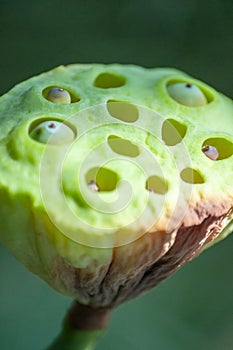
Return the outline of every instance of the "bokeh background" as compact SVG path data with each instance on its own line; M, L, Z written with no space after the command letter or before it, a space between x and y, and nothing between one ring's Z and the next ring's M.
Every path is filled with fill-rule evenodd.
M167 66L179 68L206 82L232 98L233 24L233 0L183 0L179 1L165 0L123 0L113 1L93 0L81 1L47 0L33 1L0 0L0 95L7 91L15 84L31 76L61 64L95 62L110 63L114 62L139 64L148 67ZM142 350L146 349L173 350L233 350L233 260L232 255L233 235L205 252L197 259L188 264L154 290L120 307L114 312L107 332L98 345L97 350ZM59 331L62 319L71 300L51 290L46 284L30 273L9 254L4 247L0 246L0 350L44 350Z

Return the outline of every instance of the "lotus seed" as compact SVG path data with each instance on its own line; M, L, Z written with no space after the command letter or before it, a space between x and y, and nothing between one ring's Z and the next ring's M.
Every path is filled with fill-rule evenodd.
M88 187L94 192L98 192L99 191L99 187L97 185L94 180L92 180L88 183Z
M54 87L49 90L47 97L48 100L54 103L67 104L71 103L71 97L68 91L62 88L60 88Z
M64 124L64 123L56 121L45 121L36 126L31 132L30 135L33 139L41 143L47 144L45 143L47 143L55 145L64 144L72 142L74 139L74 133L71 128Z
M202 147L202 151L209 159L213 160L217 160L219 156L218 150L213 146L212 146L207 145Z
M200 88L195 85L188 83L174 83L176 84L169 85L167 88L169 95L177 102L186 106L192 107L196 107L203 106L207 104L207 100Z

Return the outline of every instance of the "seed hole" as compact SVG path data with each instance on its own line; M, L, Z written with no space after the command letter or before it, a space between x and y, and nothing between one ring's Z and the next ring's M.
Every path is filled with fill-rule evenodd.
M155 193L164 195L168 190L167 182L162 178L158 176L154 175L148 178L146 182L146 188L147 190Z
M228 158L233 155L233 143L223 138L219 138L221 137L217 138L210 138L204 141L203 145L202 146L202 150L206 148L207 146L212 147L213 147L217 150L218 154L218 156L216 159L216 160L220 160Z
M187 127L179 122L173 119L168 119L164 121L162 128L162 138L166 145L171 146L173 146L181 142L185 135L187 130Z
M192 168L186 168L181 171L180 175L183 181L188 182L186 183L197 184L201 184L205 182L204 179L200 173L196 170Z
M43 97L49 101L53 103L63 104L67 104L74 103L80 101L79 97L75 96L67 90L61 87L55 86L51 86L46 88L45 88L42 93Z
M206 105L208 102L208 98L201 88L189 82L169 82L167 86L167 90L170 97L176 101L176 102L189 107L198 107Z
M101 88L107 89L108 88L115 88L123 86L125 83L125 79L123 76L117 75L110 73L101 73L101 74L97 76L94 82L94 86Z
M39 123L35 124L35 122L31 125L29 133L30 137L36 141L40 143L54 145L60 145L67 144L71 143L74 139L75 138L75 134L73 130L68 126L62 122L54 120L47 120Z
M138 120L139 114L138 108L134 105L127 102L109 100L107 103L107 108L109 113L112 117L120 120L125 122L132 123Z
M96 167L89 170L86 175L86 180L88 185L91 190L95 192L100 191L111 191L115 190L118 182L118 177L116 173L109 169L103 167L97 168L99 167Z
M114 135L110 135L108 138L108 143L110 147L114 152L125 156L132 157L137 157L140 153L138 146L134 145L131 141L124 139Z

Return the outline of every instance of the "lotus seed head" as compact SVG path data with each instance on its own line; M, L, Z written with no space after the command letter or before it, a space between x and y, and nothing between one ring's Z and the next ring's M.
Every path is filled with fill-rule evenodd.
M64 104L68 104L71 103L71 98L70 93L66 90L62 88L57 87L53 87L55 88L51 88L48 92L47 99L48 100L54 103Z
M55 145L64 144L72 142L74 139L74 133L72 129L63 123L62 122L54 121L45 121L36 126L30 133L30 136L35 140L41 143L47 144L45 143L47 143Z
M217 160L217 159L219 155L218 150L213 146L212 146L207 145L202 147L202 151L209 159L213 160Z
M82 309L76 310L80 318L81 331L102 330L102 325L95 325L100 315L154 287L204 250L232 233L233 211L233 178L232 174L233 142L232 101L208 86L179 71L165 68L146 68L129 65L78 64L60 67L19 84L0 99L0 241L31 271L39 275L57 291L78 301L87 310L85 315ZM78 329L78 325L72 323L73 330Z
M171 97L177 102L183 105L191 107L197 107L206 105L208 103L206 98L200 88L195 85L188 83L175 83L168 86L167 89L170 96Z

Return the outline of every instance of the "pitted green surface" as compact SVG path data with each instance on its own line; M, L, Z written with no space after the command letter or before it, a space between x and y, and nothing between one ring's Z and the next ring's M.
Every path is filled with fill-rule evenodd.
M71 265L80 268L95 266L104 266L111 261L113 247L118 244L115 235L124 228L129 241L137 238L153 224L154 220L165 219L176 204L181 191L182 200L188 205L206 199L233 198L233 166L231 149L233 142L233 102L205 84L177 70L164 68L148 69L131 65L111 65L92 64L59 67L19 84L0 99L0 207L1 227L0 238L17 257L34 272L39 274L50 283L51 266L58 255ZM64 148L55 145L45 144L32 131L46 121L64 121L74 134L74 140ZM177 102L169 95L167 87L178 83L193 84L203 93L208 104L191 107ZM207 139L218 140L218 148L227 140L230 150L224 158L213 161L202 152L202 147ZM47 99L50 89L62 88L70 94L71 100L59 103ZM98 194L87 186L92 180L89 175L100 166L102 176ZM147 181L150 176L160 176L166 185L166 191L147 188ZM170 120L178 134L171 136L171 144L161 133L166 118ZM127 111L125 116L115 109L114 105L124 102L123 106ZM192 170L186 172L184 177L178 175L187 168ZM55 176L62 163L61 176ZM55 288L61 289L59 283L52 283ZM150 167L155 159L158 165ZM112 176L109 186L107 176ZM105 164L103 159L112 160ZM128 205L127 196L132 200ZM135 166L134 158L139 166Z

